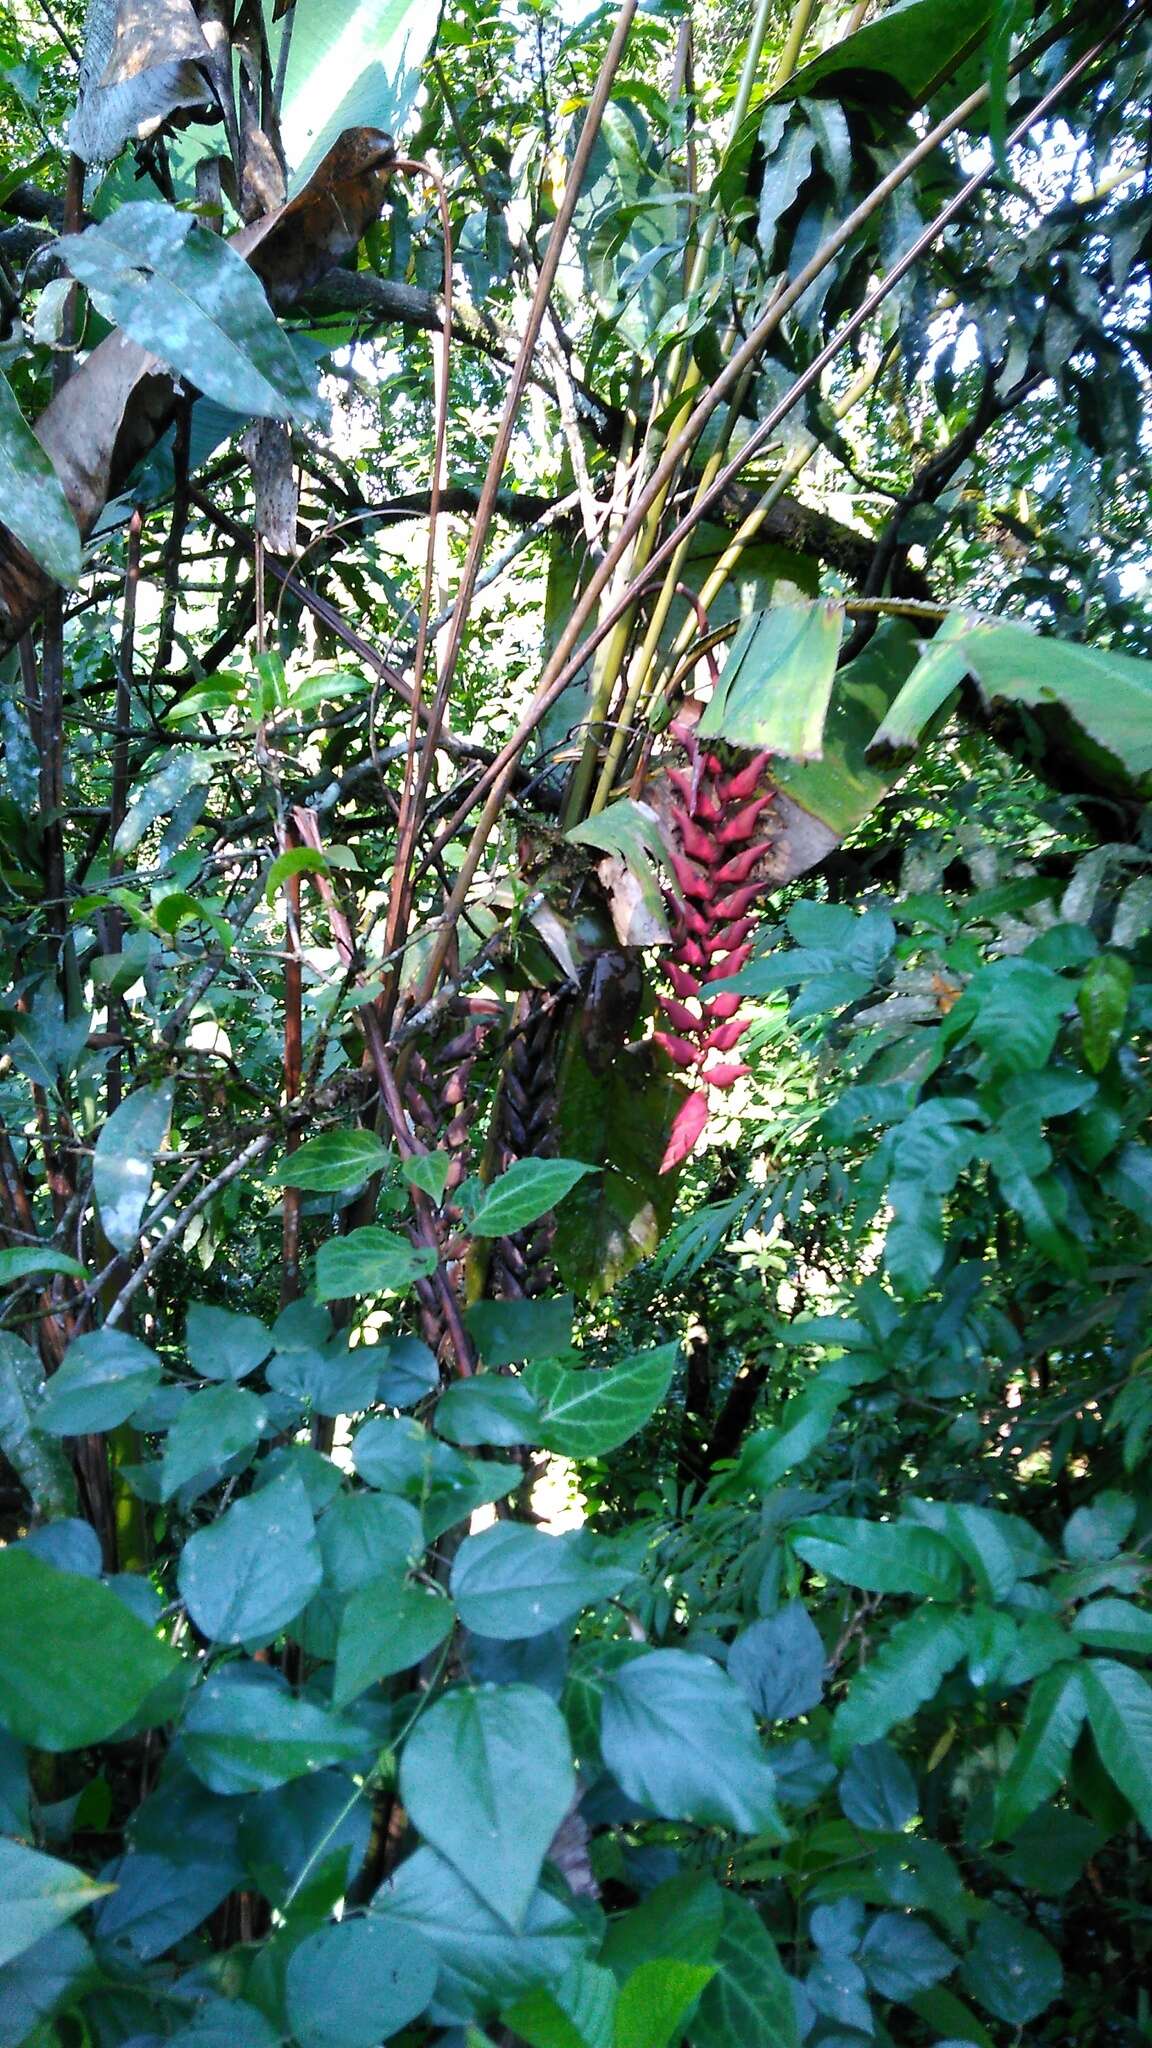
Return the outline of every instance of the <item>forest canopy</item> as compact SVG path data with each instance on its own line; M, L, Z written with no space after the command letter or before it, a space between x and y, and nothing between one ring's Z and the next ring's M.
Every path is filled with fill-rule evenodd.
M1138 0L809 0L0 0L0 2048L1047 2048L1148 2042L1152 1807L1152 593L1150 8Z

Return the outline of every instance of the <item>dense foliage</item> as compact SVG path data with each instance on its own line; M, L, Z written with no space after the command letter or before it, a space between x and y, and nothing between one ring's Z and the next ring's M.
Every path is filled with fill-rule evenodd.
M1152 1822L1152 1145L1152 630L1148 599L1148 11L1142 0L807 0L580 9L551 0L69 0L0 4L0 2048L678 2048L942 2048L1148 2041Z

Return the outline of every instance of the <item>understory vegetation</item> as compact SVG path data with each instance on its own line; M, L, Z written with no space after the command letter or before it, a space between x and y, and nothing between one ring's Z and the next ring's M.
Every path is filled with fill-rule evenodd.
M1149 7L1134 0L653 0L584 8L571 0L0 0L0 2048L1132 2048L1152 2040L1152 1145L1152 657Z

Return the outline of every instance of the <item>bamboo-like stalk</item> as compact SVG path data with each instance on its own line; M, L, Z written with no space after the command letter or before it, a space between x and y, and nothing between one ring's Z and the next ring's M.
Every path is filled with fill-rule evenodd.
M424 1001L438 980L454 930L489 837L499 817L521 752L538 723L588 658L591 649L634 602L634 591L625 591L582 642L580 638L622 554L653 503L706 422L783 317L879 207L941 143L962 127L988 98L987 84L980 86L931 129L834 232L771 307L735 357L708 390L627 517L619 535L595 571L548 663L531 706L471 794L469 810L482 794L487 799L464 856L422 984ZM789 412L993 174L989 163L968 179L826 345L710 486L705 503L695 506L650 560L652 569L671 560L684 537L772 435ZM1058 102L1062 96L1133 23L1129 15L1062 74L1007 140L1014 147ZM458 831L466 812L451 819L437 844L437 850ZM1017 66L1034 56L1035 48L1018 56Z

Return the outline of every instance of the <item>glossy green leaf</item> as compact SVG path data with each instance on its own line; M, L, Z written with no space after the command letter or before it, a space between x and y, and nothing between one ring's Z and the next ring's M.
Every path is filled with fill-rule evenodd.
M286 883L301 874L328 874L329 863L324 854L317 849L309 847L291 847L279 854L269 868L265 884L265 902L270 907Z
M413 1667L437 1649L453 1627L454 1613L451 1601L395 1572L386 1574L380 1573L356 1589L349 1597L339 1625L333 1686L333 1704L343 1706L384 1678Z
M471 1221L471 1231L477 1236L498 1237L514 1233L537 1221L555 1207L576 1184L595 1168L573 1160L525 1158L517 1161L487 1188Z
M94 304L107 319L217 403L242 413L309 420L319 416L317 393L269 306L259 279L241 256L192 217L158 202L136 201L120 205L107 219L60 241L59 250L72 275L87 287Z
M965 1635L954 1612L946 1607L926 1606L896 1626L852 1678L847 1695L837 1709L833 1721L832 1754L843 1759L856 1744L877 1741L936 1694L944 1675L960 1662L966 1651Z
M338 1193L362 1185L372 1174L383 1171L393 1162L394 1155L390 1154L373 1133L363 1130L330 1131L308 1141L278 1164L272 1177L278 1184L321 1193Z
M1135 1811L1144 1829L1152 1834L1152 1686L1140 1672L1107 1658L1094 1658L1081 1667L1085 1703L1094 1741L1105 1770Z
M964 1581L961 1563L945 1539L930 1529L906 1523L869 1522L831 1515L817 1515L794 1525L791 1540L798 1555L820 1574L875 1593L912 1594L924 1599L951 1599L962 1593Z
M609 1368L574 1369L557 1360L544 1360L528 1367L524 1378L538 1401L542 1419L540 1441L551 1450L572 1458L601 1456L623 1444L645 1426L667 1394L679 1356L679 1344L673 1343L634 1355Z
M842 605L819 599L801 604L782 605L748 618L735 637L719 681L699 722L699 734L754 751L763 750L800 762L819 758L845 618Z
M236 1313L205 1304L193 1303L187 1311L185 1343L190 1363L198 1374L209 1379L238 1381L248 1376L269 1356L273 1346L273 1336L256 1317Z
M211 1672L194 1692L183 1716L180 1739L182 1751L191 1770L213 1792L227 1796L263 1792L327 1766L362 1759L371 1742L363 1729L290 1692L266 1667L243 1662Z
M110 1430L127 1419L159 1384L162 1373L161 1362L151 1350L118 1328L105 1326L77 1339L67 1349L62 1363L48 1384L45 1400L36 1419L38 1426L54 1436L70 1436Z
M315 1294L319 1302L386 1293L406 1292L417 1278L429 1276L435 1270L436 1256L433 1250L415 1247L406 1239L382 1227L369 1225L328 1241L317 1252Z
M1013 1757L996 1793L995 1824L997 1836L1013 1835L1024 1820L1059 1791L1069 1772L1072 1755L1087 1709L1081 1665L1063 1664L1041 1676L1033 1687Z
M891 80L916 103L938 78L949 75L959 55L979 46L992 10L993 0L972 0L959 12L945 0L898 0L849 36L841 36L821 55L799 68L785 90L790 95L805 94L827 79L862 71L875 75L872 89L882 94L890 89Z
M521 1524L506 1521L465 1539L454 1561L450 1584L463 1623L478 1634L509 1641L542 1635L586 1606L598 1605L617 1594L630 1574L584 1530L555 1535Z
M268 1642L298 1614L321 1583L322 1569L311 1508L299 1476L289 1473L230 1506L217 1520L196 1532L183 1547L177 1577L180 1592L197 1627L213 1642L255 1645Z
M659 1817L716 1824L782 1841L788 1837L777 1806L774 1778L747 1702L735 1683L707 1658L673 1650L655 1650L611 1672L602 1689L601 1745L606 1765L627 1794Z
M411 2023L427 2007L436 1985L437 1963L430 1945L416 1932L391 1928L378 1918L349 1918L309 1935L291 1952L285 1978L286 2013L298 2048L373 2048Z
M72 585L79 579L82 562L81 538L75 518L52 462L21 412L6 377L0 371L0 500L4 524L47 575L60 584Z
M715 1975L704 1991L692 2028L693 2048L745 2048L754 2041L763 2048L799 2048L800 2035L792 1989L771 1936L751 1901L730 1893L723 1894L723 1920L715 1958Z
M47 1934L95 1902L112 1888L92 1880L87 1874L55 1858L38 1853L19 1843L0 1837L0 1897L4 1898L0 1919L0 1966L22 1953Z
M180 1660L103 1583L56 1569L23 1549L0 1549L0 1720L19 1739L51 1752L74 1749L107 1739L144 1708L147 1701L180 1667Z
M558 1707L535 1686L484 1686L454 1689L434 1704L416 1725L401 1755L400 1790L406 1809L421 1835L457 1869L479 1896L511 1928L520 1929L537 1886L547 1850L574 1797L575 1780L568 1731Z
M49 1274L60 1274L83 1279L87 1270L80 1261L69 1255L46 1245L42 1249L31 1246L21 1247L0 1251L0 1287L6 1287L30 1275Z
M154 1086L138 1088L129 1094L104 1124L97 1138L93 1161L93 1187L104 1232L113 1248L125 1253L134 1249L151 1194L155 1161L166 1143L172 1112L175 1084L169 1079Z
M169 1499L182 1485L255 1445L269 1425L267 1400L228 1382L191 1395L181 1409L166 1438L162 1464L161 1498Z
M704 1989L714 1977L712 1964L696 1964L673 1958L659 1958L644 1963L621 1985L616 2011L615 2048L668 2048L683 2037L684 2029Z

